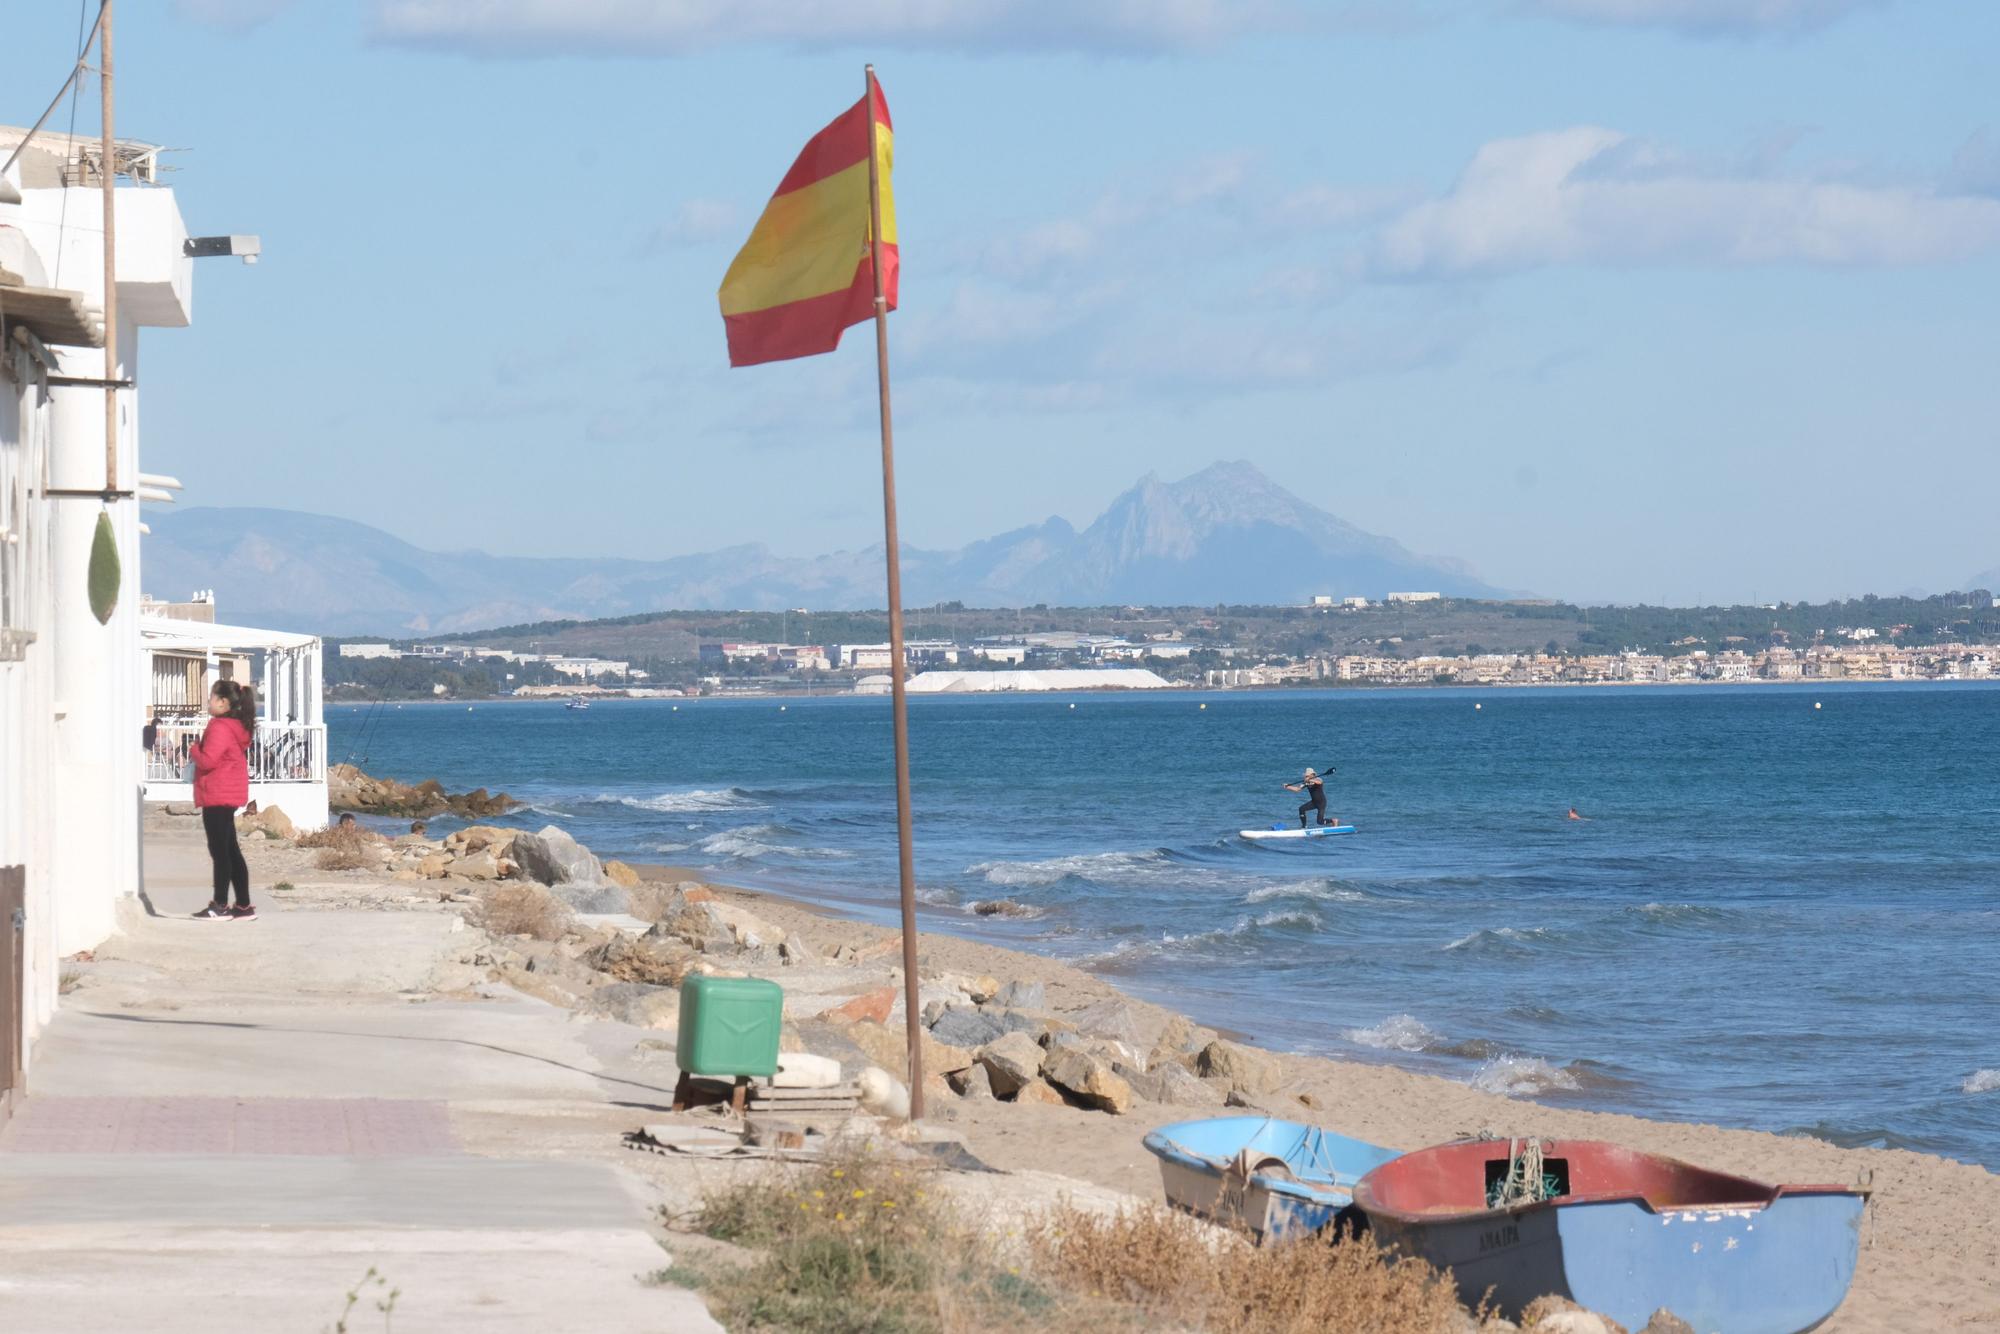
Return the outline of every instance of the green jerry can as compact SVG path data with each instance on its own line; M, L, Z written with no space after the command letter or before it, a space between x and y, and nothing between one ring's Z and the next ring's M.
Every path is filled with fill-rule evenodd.
M676 1058L684 1074L715 1077L770 1076L776 1073L783 1011L783 991L777 983L763 979L693 975L682 981Z

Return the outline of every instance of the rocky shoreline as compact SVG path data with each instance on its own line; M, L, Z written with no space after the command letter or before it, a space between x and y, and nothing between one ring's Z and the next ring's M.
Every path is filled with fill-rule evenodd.
M2000 1217L2000 1178L1982 1168L1900 1150L1850 1150L1810 1139L1540 1106L1394 1068L1263 1051L1054 960L947 935L925 934L918 953L927 1118L949 1126L980 1158L1003 1170L1054 1172L1141 1199L1159 1199L1157 1167L1139 1144L1150 1126L1241 1107L1407 1149L1479 1133L1604 1138L1763 1180L1873 1184L1867 1237L1853 1292L1828 1329L2000 1326L2000 1239L1979 1221ZM838 918L778 897L710 883L679 869L603 862L555 827L532 831L477 824L436 840L417 835L307 835L301 844L266 834L260 821L249 842L258 879L284 873L309 882L275 891L276 897L361 908L457 911L476 929L439 989L502 986L567 1010L580 1022L605 1021L661 1034L650 1042L669 1061L681 981L693 974L769 977L785 990L784 1050L827 1057L849 1079L871 1068L895 1075L907 1070L900 936L892 929Z

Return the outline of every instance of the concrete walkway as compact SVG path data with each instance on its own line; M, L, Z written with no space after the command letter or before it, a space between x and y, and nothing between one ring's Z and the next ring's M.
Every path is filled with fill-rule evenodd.
M510 994L441 998L467 940L456 917L436 911L292 911L263 892L257 922L191 921L207 897L207 864L193 833L148 834L147 894L159 916L133 914L126 933L106 945L33 1053L28 1100L0 1135L0 1331L318 1331L333 1328L356 1284L372 1267L387 1283L368 1286L347 1318L351 1331L697 1331L718 1329L695 1294L643 1281L671 1261L648 1213L655 1193L616 1164L615 1131L664 1099L671 1070L619 1068L638 1032L570 1021L564 1012ZM376 1305L396 1290L392 1322Z

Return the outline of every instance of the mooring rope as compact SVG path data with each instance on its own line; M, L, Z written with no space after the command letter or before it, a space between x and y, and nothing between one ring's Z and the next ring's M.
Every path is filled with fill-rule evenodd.
M1525 1140L1509 1139L1508 1171L1493 1202L1494 1207L1507 1208L1540 1202L1551 1197L1551 1192L1544 1174L1544 1142L1538 1138L1531 1137Z

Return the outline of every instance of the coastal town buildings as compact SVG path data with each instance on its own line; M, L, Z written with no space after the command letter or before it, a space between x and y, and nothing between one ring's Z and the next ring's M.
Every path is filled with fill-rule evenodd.
M145 329L185 327L192 319L193 250L173 190L153 185L158 147L119 140L107 165L97 140L0 128L0 283L0 671L0 1055L0 1100L15 1086L29 1043L55 1010L60 959L103 941L140 888L140 799L146 776L141 734L152 678L140 635L141 499L165 496L140 470L138 376ZM115 293L106 293L103 172L115 177ZM106 328L107 295L115 295L115 320ZM117 353L107 359L107 330Z
M1992 680L2000 646L1954 644L1907 648L1880 646L1817 645L1801 651L1778 645L1755 653L1743 650L1695 651L1671 657L1633 652L1590 655L1528 654L1426 655L1405 658L1387 655L1344 655L1275 663L1245 664L1205 672L1204 684L1224 688L1318 682L1381 685L1500 685L1738 683L1816 680Z

